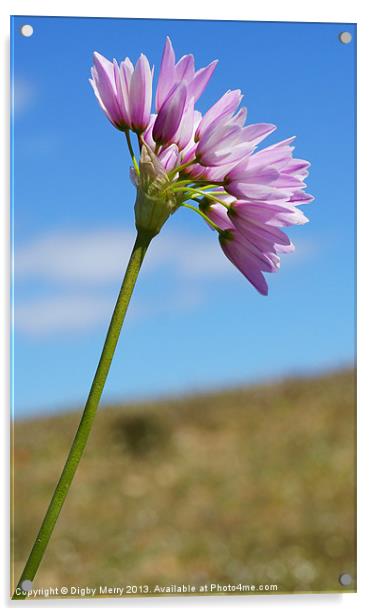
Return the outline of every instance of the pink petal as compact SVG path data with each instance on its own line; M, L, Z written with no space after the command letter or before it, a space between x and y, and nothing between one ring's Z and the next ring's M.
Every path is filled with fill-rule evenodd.
M194 99L190 98L186 104L182 120L180 124L176 135L174 138L175 143L178 145L180 150L184 149L188 144L193 136L194 128Z
M156 94L156 111L158 112L163 104L174 84L176 79L175 55L170 38L167 36L163 52L160 69Z
M115 59L113 64L114 70L114 75L117 94L117 99L124 121L129 128L131 125L130 111L129 98L129 88L128 88L121 71Z
M294 191L290 197L289 202L293 205L299 205L306 204L312 202L315 198L313 195L305 193L306 192L299 190L301 191Z
M262 200L273 201L282 199L284 200L290 198L290 192L278 189L272 186L265 186L263 183L255 184L241 180L235 180L226 184L226 190L234 196L241 199L254 200Z
M178 82L183 80L188 84L193 79L194 75L194 58L192 54L189 54L184 56L177 62L176 67L176 78Z
M189 95L194 97L194 100L197 101L205 89L217 65L218 60L214 60L216 61L211 62L207 67L199 69L196 73L192 81L189 86Z
M138 60L131 80L130 89L130 102L131 122L133 130L143 131L146 127L149 121L151 111L152 89L152 74L147 57L142 53Z
M277 129L276 125L264 123L259 124L254 124L246 126L242 131L242 139L251 143L251 145L257 145L264 139Z
M268 295L268 285L255 260L245 251L243 246L239 245L233 238L226 238L222 236L220 239L221 248L225 254L230 260L262 295Z
M113 124L119 128L123 128L124 122L120 108L118 103L115 83L113 63L109 61L103 56L97 52L94 52L93 57L94 66L92 71L93 81L95 85L93 88L95 93L108 117Z
M200 124L197 129L195 138L199 139L202 134L213 132L213 127L215 122L231 116L239 105L242 98L241 91L237 90L231 91L229 90L205 113Z
M170 94L164 102L158 114L154 124L153 133L153 137L156 142L165 145L169 143L176 134L183 116L187 98L187 89L184 83L181 82L171 90Z
M158 156L165 170L168 172L174 169L179 163L179 152L177 147L174 143L167 148L162 151Z
M276 227L296 225L305 224L309 220L304 216L303 212L295 207L288 204L273 204L266 202L253 202L235 201L233 208L241 218L245 218L248 222L256 222L268 224Z
M234 229L234 225L228 215L228 210L222 204L216 203L209 205L203 210L210 219L221 229L226 230L230 229Z

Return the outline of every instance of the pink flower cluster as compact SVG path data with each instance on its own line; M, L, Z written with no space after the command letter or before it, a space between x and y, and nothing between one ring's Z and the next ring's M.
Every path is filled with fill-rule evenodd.
M115 59L112 63L98 53L94 54L91 84L101 107L112 124L126 135L137 174L141 174L130 141L130 130L137 135L140 150L145 148L155 156L177 197L177 205L192 206L219 234L220 245L225 254L261 294L267 295L268 287L263 273L278 271L280 263L279 253L291 252L295 248L280 227L303 224L308 220L298 207L312 201L313 197L304 191L310 163L293 157L293 137L260 150L256 147L277 128L270 123L246 124L247 110L240 107L242 96L240 90L229 90L203 115L195 109L195 104L205 89L216 67L217 60L196 71L193 54L185 55L177 63L171 41L167 38L163 53L155 96L155 113L152 113L153 85L153 72L146 57L142 53L134 68L128 57L119 65Z

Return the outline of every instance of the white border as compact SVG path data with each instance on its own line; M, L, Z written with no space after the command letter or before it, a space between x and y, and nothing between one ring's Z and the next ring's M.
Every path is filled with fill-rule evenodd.
M279 2L265 0L244 5L236 0L230 0L228 7L211 0L189 0L183 3L170 0L155 3L150 0L143 0L139 3L120 3L114 0L106 0L102 2L91 0L88 5L82 0L60 0L52 3L48 0L17 0L4 2L7 13L24 15L127 17L167 18L223 19L232 20L236 19L270 21L300 21L323 22L356 22L362 11L353 3L343 0L331 0L325 1L315 0L303 6L295 0L283 0Z
M367 3L338 0L313 0L309 3L296 0L258 0L255 4L247 0L243 3L235 0L219 4L214 0L188 0L184 3L167 0L160 2L145 0L139 3L122 3L117 0L96 1L70 0L41 1L31 0L3 0L0 7L1 67L2 96L0 102L2 110L0 131L1 139L0 172L1 208L0 233L1 283L0 296L0 383L3 454L1 458L4 485L9 486L8 442L9 374L8 346L9 312L8 308L9 240L9 106L8 100L9 84L9 14L40 15L228 19L238 19L264 21L297 21L358 23L358 168L358 350L358 478L359 482L358 505L358 593L341 595L297 595L221 598L140 599L120 601L69 601L65 603L48 602L8 603L8 576L0 575L1 602L8 609L22 606L27 609L41 608L69 610L80 609L98 609L102 611L108 607L138 612L143 610L162 611L172 609L182 612L188 610L218 613L228 610L239 612L258 611L263 614L273 611L277 614L298 613L299 609L327 615L337 610L338 614L349 614L350 610L361 614L369 603L369 586L371 582L371 532L372 508L370 468L372 448L370 442L372 431L369 351L371 347L371 275L369 266L370 232L372 228L372 206L369 187L371 172L371 108L370 64L372 35ZM3 545L8 545L8 511L2 507ZM3 572L8 570L8 550L2 550ZM8 503L9 499L7 493L2 502ZM330 178L329 182L337 182L337 178Z

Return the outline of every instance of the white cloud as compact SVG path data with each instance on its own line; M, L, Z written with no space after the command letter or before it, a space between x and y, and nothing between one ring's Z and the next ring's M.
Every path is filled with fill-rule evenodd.
M31 335L48 334L56 332L84 331L108 319L113 308L112 303L108 298L97 296L67 294L50 297L45 297L35 300L23 302L16 306L14 319L17 330Z
M88 331L93 327L108 322L113 310L116 298L105 294L74 294L68 293L26 301L16 306L14 318L15 326L18 331L33 336L43 336L57 333L61 334L74 331L83 332ZM164 314L183 313L193 310L203 301L204 297L200 290L191 287L180 291L176 289L168 295L167 301L157 298L145 303L132 305L128 315L129 323L135 321Z
M129 257L135 236L134 231L109 229L86 231L59 231L45 235L15 250L15 273L17 280L26 279L40 279L55 283L63 283L95 286L115 281L121 277ZM156 238L150 248L152 256L145 261L145 271L166 268L173 270L177 275L195 279L229 274L231 266L221 252L216 236L206 230L205 234L199 235L172 233L164 233L160 238Z
M226 259L221 250L218 242L216 233L212 233L207 228L205 232L199 235L191 234L170 233L161 237L158 242L154 242L152 249L151 259L152 263L151 267L161 267L166 266L175 270L178 276L181 276L196 280L229 275L231 272L231 265Z
M125 269L135 237L135 231L126 229L103 229L80 231L58 231L47 234L15 250L15 279L19 289L23 282L34 283L47 282L49 291L31 300L18 300L15 309L15 325L18 330L29 335L46 335L58 332L87 331L109 319L116 299L109 288L112 283L119 285ZM150 245L150 253L144 262L143 275L152 275L158 271L168 276L173 285L165 302L155 289L149 301L133 305L130 311L130 321L177 312L190 312L205 301L204 283L208 280L236 276L235 269L222 253L215 234L205 228L205 233L197 234L175 232L168 228ZM316 252L316 247L304 240L298 242L296 256L285 258L285 269L289 264L301 263Z
M75 231L60 231L51 233L36 239L23 247L15 249L15 274L17 278L41 279L53 282L76 283L90 285L95 285L114 280L122 273L130 252L133 234L125 231L108 230L79 232Z
M30 108L32 104L35 100L37 96L35 85L31 82L23 78L17 77L13 83L13 104L14 112L18 114L22 113L26 111Z
M283 254L281 255L281 259L283 263L283 271L289 268L295 267L302 266L304 262L308 261L315 257L318 257L321 252L321 245L309 238L305 238L297 236L296 238L292 238L295 245L295 253Z
M18 287L24 282L33 283L46 282L51 285L50 291L30 300L18 300L15 309L15 325L18 330L29 335L45 335L75 331L86 331L109 320L115 301L107 285L120 282L135 238L135 232L124 229L104 229L86 231L58 231L44 235L15 250L15 277ZM222 254L215 236L207 231L199 236L168 232L151 244L151 252L145 262L144 274L152 275L162 269L174 284L165 303L155 290L150 302L135 305L130 312L130 321L178 311L183 312L193 310L204 301L204 295L200 282L210 277L223 276L233 273L232 267Z

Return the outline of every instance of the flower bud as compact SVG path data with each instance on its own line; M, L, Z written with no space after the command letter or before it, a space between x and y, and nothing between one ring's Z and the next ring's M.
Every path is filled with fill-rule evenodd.
M156 235L168 218L177 208L179 204L179 198L177 198L177 193L172 193L172 186L164 167L159 159L146 144L143 144L139 164L139 175L134 176L135 182L137 189L137 195L135 205L135 217L137 230Z

